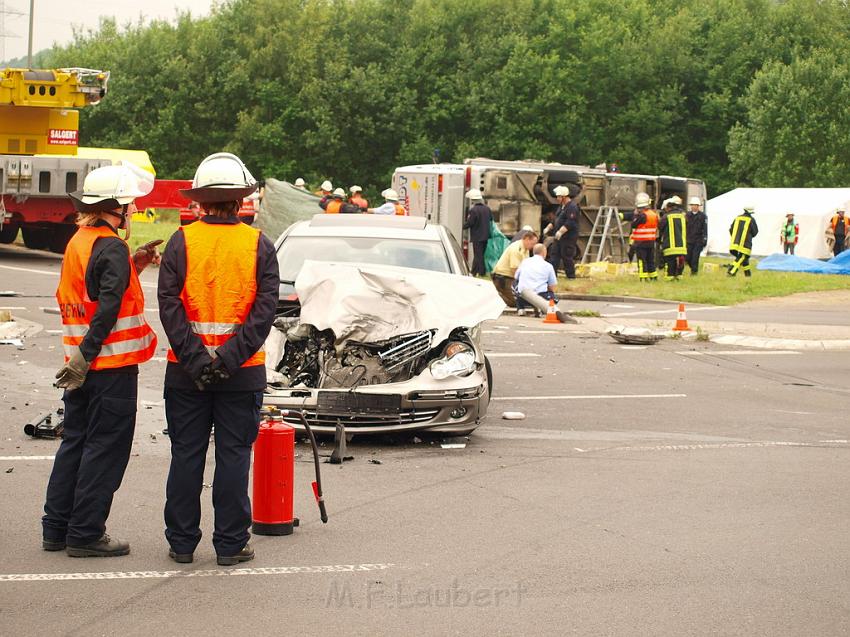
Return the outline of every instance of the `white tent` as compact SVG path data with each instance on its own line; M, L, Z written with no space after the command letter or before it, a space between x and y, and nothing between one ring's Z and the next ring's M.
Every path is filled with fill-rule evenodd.
M708 217L708 251L712 253L728 254L730 238L729 230L733 220L742 210L745 205L752 204L755 208L754 216L760 232L753 242L753 256L764 256L782 251L780 232L787 213L793 212L800 229L800 236L795 255L819 259L833 257L825 242L825 231L836 208L846 202L850 203L850 188L738 188L706 201L706 210Z

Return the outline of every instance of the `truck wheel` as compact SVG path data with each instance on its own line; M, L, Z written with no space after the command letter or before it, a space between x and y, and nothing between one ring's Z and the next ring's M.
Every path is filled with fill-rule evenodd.
M17 237L19 229L19 224L16 222L11 222L3 225L0 231L0 243L5 244L12 244Z
M45 229L22 227L21 231L24 243L27 248L34 249L45 249L48 245L50 230Z
M48 246L51 251L58 254L64 254L66 248L68 243L73 236L76 230L76 226L67 224L62 224L55 227L49 231Z

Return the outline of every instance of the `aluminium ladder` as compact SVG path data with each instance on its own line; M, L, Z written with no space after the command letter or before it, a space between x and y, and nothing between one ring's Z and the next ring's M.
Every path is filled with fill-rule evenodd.
M605 258L607 249L607 257L615 258L615 247L619 246L619 258L624 262L628 251L627 240L623 233L618 207L612 206L602 206L598 210L591 232L587 240L581 262L583 264L593 261L601 261Z

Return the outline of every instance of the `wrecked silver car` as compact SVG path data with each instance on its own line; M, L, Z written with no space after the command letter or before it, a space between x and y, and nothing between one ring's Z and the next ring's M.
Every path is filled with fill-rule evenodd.
M365 263L329 262L306 260L292 283L295 293L286 296L266 346L268 385L264 402L280 408L301 409L315 431L332 434L340 423L352 434L370 434L422 430L459 435L473 431L487 412L493 380L491 368L480 346L480 323L499 316L504 306L489 282L445 271ZM392 227L377 232L373 226L369 235L393 233ZM381 247L384 252L396 245L391 242ZM294 417L289 424L299 427ZM297 297L297 310L291 305Z

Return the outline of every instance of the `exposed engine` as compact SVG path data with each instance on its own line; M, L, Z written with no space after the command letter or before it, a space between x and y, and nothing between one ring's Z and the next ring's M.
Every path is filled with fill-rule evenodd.
M297 318L280 317L275 323L275 327L285 335L282 357L275 369L282 377L271 383L286 387L341 388L348 389L360 386L405 381L422 372L430 359L434 357L433 346L433 331L429 330L403 335L383 341L366 343L349 340L338 346L333 331L329 329L320 331L311 325L299 323Z

